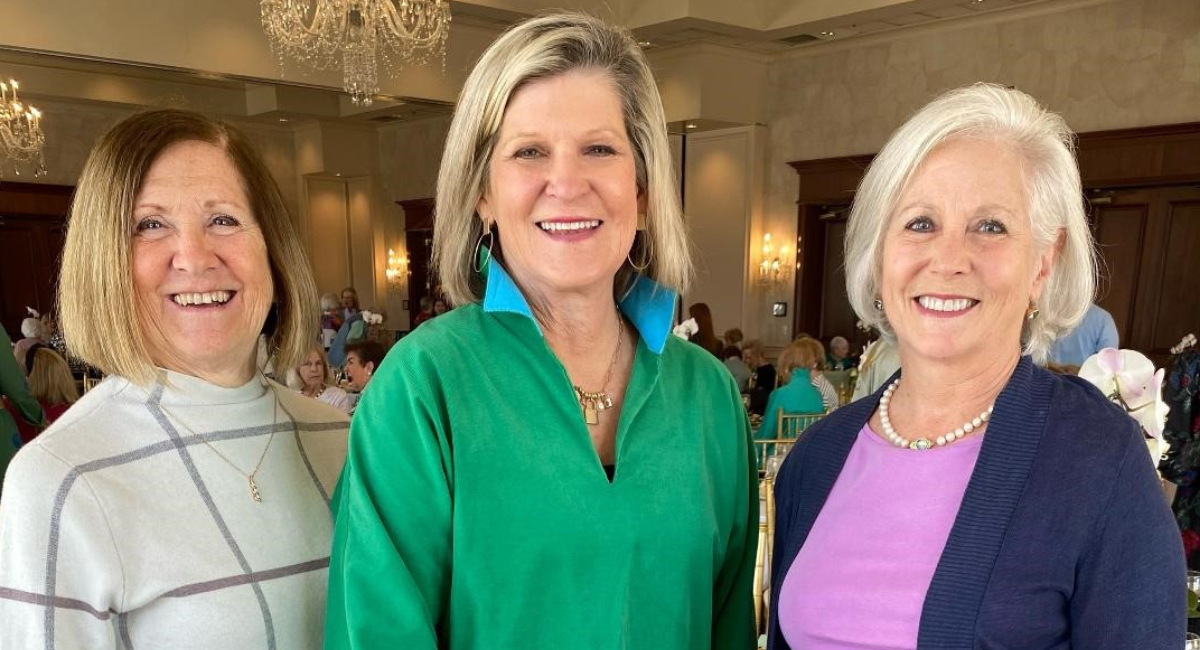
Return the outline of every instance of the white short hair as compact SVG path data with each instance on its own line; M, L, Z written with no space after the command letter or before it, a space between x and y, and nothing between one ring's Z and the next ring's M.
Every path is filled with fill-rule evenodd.
M1037 302L1038 318L1025 322L1022 334L1023 353L1043 362L1054 339L1076 327L1093 300L1096 281L1096 256L1084 208L1081 181L1074 153L1074 135L1060 116L1047 110L1026 93L998 85L981 83L952 90L934 99L897 130L874 159L857 190L847 227L845 250L847 291L852 307L865 324L876 327L891 342L895 336L884 314L873 306L880 297L882 237L899 198L921 162L941 144L959 138L993 140L1009 146L1022 159L1030 204L1028 208L1035 245L1039 253L1056 244L1062 232L1059 257Z
M24 337L29 338L40 338L43 333L43 324L39 319L30 317L24 319L21 324L21 332Z

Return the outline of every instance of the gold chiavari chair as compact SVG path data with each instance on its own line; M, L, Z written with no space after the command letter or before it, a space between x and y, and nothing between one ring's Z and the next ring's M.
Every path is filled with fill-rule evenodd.
M760 520L754 582L754 603L757 635L765 633L768 626L770 606L772 594L770 573L773 561L773 543L775 535L775 515L774 482L773 477L768 476L760 481L759 487L760 505Z
M102 381L103 377L95 377L85 374L83 378L83 392L85 394Z
M815 423L825 416L828 412L816 413L785 414L782 409L778 409L776 414L777 420L776 437L772 439L756 440L755 443L759 466L760 475L774 473L770 471L772 465L777 468L802 433Z

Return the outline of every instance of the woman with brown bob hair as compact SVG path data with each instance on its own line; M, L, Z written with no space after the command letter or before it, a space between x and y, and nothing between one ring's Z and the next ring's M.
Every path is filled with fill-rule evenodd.
M330 530L327 500L344 458L347 421L342 413L272 383L254 366L258 341L264 335L282 367L294 366L315 336L317 296L309 264L274 180L244 135L229 125L186 110L156 110L128 117L103 136L84 167L71 210L59 287L60 322L73 355L110 375L34 441L22 448L10 466L0 517L0 647L93 648L142 647L319 648Z

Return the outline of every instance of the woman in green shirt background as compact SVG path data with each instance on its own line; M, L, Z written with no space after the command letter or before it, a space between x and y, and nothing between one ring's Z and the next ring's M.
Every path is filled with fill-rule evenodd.
M530 648L720 649L753 647L752 581L758 512L749 426L733 379L713 355L670 335L678 292L685 290L692 268L673 175L661 100L642 52L628 33L581 14L555 14L532 19L511 29L486 51L464 86L446 143L438 183L434 248L441 282L458 309L426 323L398 344L379 369L354 418L349 455L333 504L336 519L325 648L485 649ZM645 236L637 238L639 214L645 214Z

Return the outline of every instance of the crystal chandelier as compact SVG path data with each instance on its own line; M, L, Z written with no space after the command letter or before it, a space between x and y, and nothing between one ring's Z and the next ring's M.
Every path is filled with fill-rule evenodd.
M45 137L40 125L41 113L38 109L24 103L18 97L19 82L11 79L6 83L0 81L0 159L12 163L15 175L20 175L19 165L28 164L35 164L35 178L45 175L44 147Z
M451 17L448 0L261 0L262 25L282 69L286 58L293 59L312 69L326 70L341 65L343 72L343 87L356 105L369 106L378 90L377 63L380 58L390 73L404 65L423 65L437 55L445 66L445 49Z

